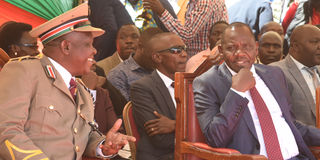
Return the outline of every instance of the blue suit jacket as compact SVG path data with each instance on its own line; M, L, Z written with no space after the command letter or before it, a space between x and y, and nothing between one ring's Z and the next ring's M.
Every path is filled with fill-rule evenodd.
M260 154L260 146L250 112L247 106L248 100L242 97L230 89L232 81L231 78L231 74L227 69L225 64L222 65L213 67L203 74L195 79L193 84L194 90L195 105L199 122L207 141L212 147L223 147L232 148L237 150L244 154ZM254 65L257 73L262 79L268 87L279 105L285 119L292 131L298 146L300 154L307 156L311 159L315 159L314 157L306 145L314 146L320 144L320 130L310 126L306 126L298 122L296 122L291 112L291 101L286 82L283 73L279 68L265 65Z

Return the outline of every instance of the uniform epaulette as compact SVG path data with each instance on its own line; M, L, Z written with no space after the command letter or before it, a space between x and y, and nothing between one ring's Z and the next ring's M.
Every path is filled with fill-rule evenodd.
M22 57L11 58L9 61L9 62L12 61L19 61L28 60L37 59L41 59L41 57L39 56L24 56Z
M93 102L94 102L94 100L93 96L88 87L87 88L83 81L79 78L76 78L76 81L83 86L85 90L89 93L91 97Z
M90 93L89 89L88 88L80 78L76 78L76 81L82 85L85 89L86 90Z

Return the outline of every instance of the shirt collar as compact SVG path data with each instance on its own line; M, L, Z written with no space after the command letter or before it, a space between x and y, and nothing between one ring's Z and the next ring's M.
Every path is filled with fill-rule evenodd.
M129 58L126 60L124 60L128 62L127 63L129 67L132 71L135 70L139 70L140 69L146 72L149 72L147 70L142 67L138 64L136 62L133 57L134 55L135 54L131 54Z
M54 67L58 72L61 76L65 83L68 88L70 87L70 82L71 78L73 78L70 72L58 63L49 57L48 58L53 65Z
M306 68L310 68L308 67L307 67L298 61L293 57L289 54L290 58L291 58L298 68L300 70L301 70L306 67Z
M158 70L156 68L156 71L164 83L167 88L171 87L171 85L174 81L162 73Z

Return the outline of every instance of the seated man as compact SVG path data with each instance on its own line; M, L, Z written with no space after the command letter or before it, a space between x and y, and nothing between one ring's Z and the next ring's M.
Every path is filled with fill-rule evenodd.
M138 29L135 25L131 24L127 24L129 25L123 25L118 31L116 39L116 45L117 50L113 55L102 60L98 62L97 63L98 66L102 67L105 72L106 76L110 71L110 70L117 66L120 63L125 60L129 58L131 54L136 52L140 35L140 33Z
M258 41L262 35L263 34L267 32L272 31L277 32L280 36L282 40L283 44L283 54L286 55L287 55L288 51L288 43L284 37L284 32L283 28L279 23L273 21L266 23L261 29L261 31L258 36Z
M211 46L207 49L198 53L190 58L187 62L186 68L186 72L192 73L208 58L210 58L214 64L218 64L222 59L222 57L218 50L218 44L220 44L220 42L221 36L226 27L229 25L227 22L223 21L219 21L215 23L214 23L211 28L210 30L209 39L209 46Z
M296 121L291 112L291 99L283 72L279 68L265 65L253 64L257 55L257 50L254 36L250 28L245 24L238 22L230 25L225 31L222 37L222 42L219 48L224 57L225 63L219 66L214 66L193 81L195 105L200 126L209 145L216 147L223 147L232 148L237 150L244 154L258 154L266 156L269 160L294 159L315 159L311 152L307 146L311 146L320 145L320 130L310 126L306 126Z
M44 55L42 58L36 57L25 57L17 58L6 64L0 73L0 141L0 155L1 159L49 159L58 160L62 159L75 160L80 160L82 156L110 158L114 154L129 141L135 141L135 138L121 134L117 132L121 125L121 120L117 120L114 125L105 136L95 132L93 102L83 83L74 77L88 73L93 62L93 58L97 51L92 47L93 38L105 33L100 29L92 27L87 19L88 7L85 3L37 27L31 33L36 36L39 36L44 45L43 51ZM71 25L64 25L67 23Z
M270 64L280 67L284 73L288 83L288 87L292 98L292 104L293 112L298 120L306 124L316 126L316 107L315 109L316 95L315 90L319 83L320 57L319 58L320 50L320 30L316 26L310 25L303 25L296 28L293 32L291 36L291 42L289 50L289 54L282 60L278 62Z
M157 28L149 28L144 31L143 31L139 40L138 48L135 53L131 54L131 56L126 60L122 62L110 71L108 75L107 74L107 79L110 81L113 86L117 88L126 99L128 102L130 99L130 85L137 80L141 79L143 76L151 74L154 68L151 58L151 54L149 46L147 45L146 44L154 34L164 32Z
M175 132L176 103L174 99L174 76L175 72L184 72L187 56L185 49L185 45L181 39L175 33L161 33L154 36L148 43L151 48L152 58L156 66L156 70L151 74L135 82L131 87L131 98L133 105L133 114L140 136L137 149L137 160L167 160L174 159L173 152L174 154Z
M283 49L283 42L280 36L277 32L271 31L265 33L260 37L259 42L258 52L257 61L259 63L267 65L273 62L276 62L282 59L283 55L282 53Z

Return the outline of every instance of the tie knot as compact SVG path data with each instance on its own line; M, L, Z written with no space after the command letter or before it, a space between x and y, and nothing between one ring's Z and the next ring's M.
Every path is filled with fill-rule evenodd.
M302 69L304 69L310 73L312 75L314 75L318 70L316 66L312 67L307 68L309 67L305 67Z
M174 82L172 82L171 85L172 88L174 88Z
M72 78L71 78L70 82L69 85L70 83L70 88L75 88L77 84L76 85L76 81Z

